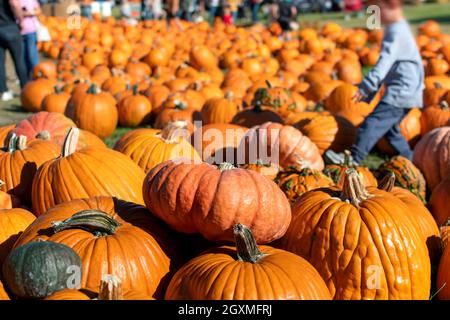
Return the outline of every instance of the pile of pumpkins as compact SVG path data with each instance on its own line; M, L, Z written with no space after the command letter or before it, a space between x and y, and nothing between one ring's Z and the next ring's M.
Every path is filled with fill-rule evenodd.
M422 25L417 39L426 69L425 109L412 108L400 127L414 150L414 161L395 155L391 147L381 139L378 148L392 157L375 170L353 163L347 151L345 162L326 165L322 157L326 150L345 151L353 145L357 129L384 94L382 87L371 103L351 101L362 78L362 65L373 66L379 55L382 32L342 28L335 23L283 34L277 24L247 28L203 23L148 21L132 26L112 18L81 21L81 28L71 30L56 17L42 17L55 41L38 44L41 51L53 59L38 64L33 72L34 79L21 92L22 108L35 113L21 122L0 128L0 299L99 300L142 299L301 299L309 300L360 299L450 299L450 249L447 245L450 190L450 76L450 36L441 33L437 22L429 21ZM119 126L136 128L124 134L111 149L103 141ZM270 154L273 139L279 144L277 161L263 162L263 155ZM259 144L255 155L245 150L251 143ZM228 139L210 139L219 132Z

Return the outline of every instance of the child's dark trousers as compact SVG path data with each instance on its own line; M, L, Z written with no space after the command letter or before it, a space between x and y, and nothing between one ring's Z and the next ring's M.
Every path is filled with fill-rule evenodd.
M352 155L355 161L359 163L368 155L371 150L382 137L385 137L393 148L401 155L411 160L412 158L412 151L407 141L402 135L400 131L399 124L411 109L400 108L381 102L369 116L365 120L358 130L356 142L352 149Z

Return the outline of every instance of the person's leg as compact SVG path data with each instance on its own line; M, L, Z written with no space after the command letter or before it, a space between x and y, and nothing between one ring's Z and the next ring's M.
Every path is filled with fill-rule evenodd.
M386 134L385 137L390 145L398 152L398 154L410 160L412 160L413 153L407 141L403 135L402 136L399 124L397 124L391 128ZM406 116L410 109L404 109L404 116Z
M27 70L26 71L25 61L23 61L22 45L21 36L18 27L14 25L15 26L8 27L8 33L9 31L7 42L8 49L12 57L14 64L16 73L19 79L21 88L27 83L28 79Z
M39 63L39 56L37 46L37 36L36 32L29 34L28 45L28 53L30 65L30 72L32 71L35 66Z
M258 16L260 5L260 3L252 3L252 21L253 23L257 23L259 21Z
M359 163L366 158L369 153L376 144L391 128L399 123L405 114L402 109L391 106L381 102L370 115L365 120L358 130L356 141L352 148L352 155L355 162Z
M237 22L238 15L238 11L232 11L232 14L233 24L236 24Z
M8 91L8 89L6 79L6 66L5 53L5 49L0 42L0 94L1 94ZM1 35L1 31L0 29L0 33Z

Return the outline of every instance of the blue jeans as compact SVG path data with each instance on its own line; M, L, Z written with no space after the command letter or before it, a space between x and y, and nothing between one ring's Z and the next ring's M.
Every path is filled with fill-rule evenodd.
M385 103L381 102L369 116L365 120L358 130L356 142L352 149L352 154L355 161L359 163L368 155L371 150L382 137L385 137L391 146L401 155L411 160L412 158L412 151L408 143L401 133L399 125L402 119L406 116L410 109L394 107Z
M209 13L209 22L212 26L214 24L215 18L219 9L219 7L217 6L212 6L211 8L210 6Z
M233 21L233 24L236 24L238 16L238 11L232 11L231 13Z
M35 66L39 63L39 59L37 47L37 36L36 31L32 33L22 35L23 51L22 49L23 56L23 60L25 63L26 68L27 72L27 75L30 75L34 67Z
M251 4L252 18L252 22L255 23L259 21L258 16L259 11L260 7L260 3L253 3Z
M82 17L86 17L87 19L92 20L92 9L91 5L81 5L81 15Z

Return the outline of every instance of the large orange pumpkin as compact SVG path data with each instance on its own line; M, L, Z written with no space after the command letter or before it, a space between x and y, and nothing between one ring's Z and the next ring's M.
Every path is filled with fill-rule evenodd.
M230 123L233 119L233 117L237 114L238 110L238 106L233 100L232 94L228 94L223 98L214 98L207 100L203 107L201 111L201 115L202 119L204 125L208 124L221 123Z
M243 225L237 224L234 228L236 247L220 247L206 252L190 261L177 272L171 281L165 295L167 300L299 300L330 300L330 294L324 282L314 268L302 258L286 251L266 246L258 247L249 229Z
M99 92L98 88L93 84L86 93L81 93L78 99L74 100L73 104L69 104L67 108L66 113L76 124L81 129L89 131L102 138L107 137L113 133L116 128L118 120L118 113L115 100L111 94L104 92Z
M420 120L421 124L421 134L424 135L433 129L445 126L450 126L450 109L448 103L443 101L439 104L434 106L430 106L426 108L422 113Z
M413 159L413 163L421 170L425 177L429 190L432 191L443 178L450 174L450 127L441 127L433 130L426 134L417 144L414 150Z
M141 204L143 203L142 192L142 182L144 178L144 172L131 159L116 151L104 148L89 147L76 151L77 142L79 133L78 129L72 128L66 136L60 156L46 163L40 167L33 180L32 193L33 212L38 216L43 214L48 209L57 204L75 199L97 196L114 196L120 199Z
M430 289L431 268L426 245L417 229L408 216L410 210L403 202L387 192L364 186L357 171L351 168L347 173L343 188L327 188L311 191L299 198L293 207L293 219L287 233L281 241L281 247L305 258L317 269L327 284L334 299L429 299Z
M258 243L268 243L281 237L288 227L290 220L290 209L288 201L282 192L273 181L253 171L236 168L224 162L217 167L206 163L176 162L169 160L157 166L148 173L145 180L143 190L145 203L152 213L164 221L175 230L186 233L199 233L208 240L217 241L233 241L232 227L237 223L242 223L250 226Z
M20 235L36 218L32 213L24 209L18 208L12 209L0 209L0 265L2 265L5 259L12 249L15 242L19 237Z
M79 199L64 203L54 207L40 217L24 231L16 243L15 247L40 239L64 244L72 248L80 256L83 266L82 277L80 287L97 293L102 275L106 273L111 273L116 275L122 280L123 290L135 290L152 295L159 296L164 292L165 280L171 269L171 261L174 245L168 236L167 232L158 221L154 220L146 209L139 205L109 197L94 197L87 199Z

